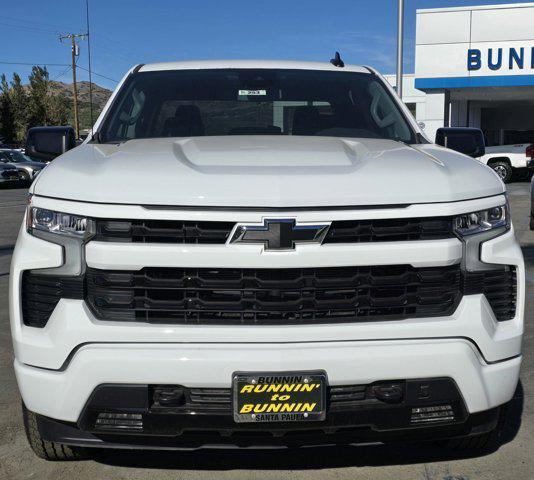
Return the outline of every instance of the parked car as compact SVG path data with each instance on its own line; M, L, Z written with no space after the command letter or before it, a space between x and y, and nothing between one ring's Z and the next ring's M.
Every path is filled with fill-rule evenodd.
M46 165L46 163L34 161L19 151L10 149L0 149L0 162L13 164L21 173L21 178L26 181L32 182Z
M486 154L478 159L492 168L505 183L509 183L516 175L524 174L533 171L533 166L529 164L534 154L534 144L516 144L514 145L507 145L486 147Z
M38 456L52 460L76 459L81 447L188 449L205 446L268 447L442 439L447 446L476 451L498 437L518 383L524 322L525 272L522 254L512 227L505 186L490 168L470 156L481 156L480 132L463 132L458 152L430 143L386 80L371 68L346 65L337 57L332 63L233 61L162 63L136 66L124 77L84 144L71 149L72 129L39 129L28 132L27 153L55 157L34 184L12 259L10 279L10 317L15 356L14 367L23 402L24 422L29 443Z
M21 172L14 166L10 164L6 163L0 163L0 187L3 186L14 185L22 182L23 178Z

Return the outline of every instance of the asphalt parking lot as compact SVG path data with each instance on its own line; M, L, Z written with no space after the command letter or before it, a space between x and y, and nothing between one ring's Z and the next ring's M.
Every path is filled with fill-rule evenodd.
M19 395L12 366L13 354L9 330L8 297L9 264L24 208L27 189L0 189L0 479L18 479L31 478L60 480L65 479L204 479L336 479L455 480L496 479L532 480L534 476L534 315L534 233L528 229L528 216L530 205L528 182L519 182L508 186L516 234L522 246L527 266L527 309L522 376L511 408L512 416L506 427L502 444L498 449L477 457L462 457L432 445L411 445L313 448L294 451L221 451L207 450L184 453L100 452L91 460L67 463L50 463L36 458L27 444L23 429Z

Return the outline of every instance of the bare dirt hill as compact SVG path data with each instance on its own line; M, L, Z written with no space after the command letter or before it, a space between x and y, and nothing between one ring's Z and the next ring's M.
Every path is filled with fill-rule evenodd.
M101 110L110 96L112 91L94 83L92 84L93 104L96 110ZM66 98L70 101L72 101L73 95L72 88L72 84L63 82L51 81L49 85L50 90L55 93ZM79 103L89 103L89 81L82 81L77 83L78 99Z

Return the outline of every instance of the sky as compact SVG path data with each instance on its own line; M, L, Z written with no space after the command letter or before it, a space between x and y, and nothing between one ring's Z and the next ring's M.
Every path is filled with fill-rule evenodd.
M384 73L395 72L397 9L397 0L270 0L266 2L234 0L89 0L93 82L112 89L131 66L140 63L177 60L212 59L270 59L328 61L337 49L346 63L371 65ZM0 72L10 77L16 70L25 83L32 66L13 64L20 63L47 65L51 79L68 82L72 81L70 45L59 41L59 34L86 32L86 0L25 0L4 3L0 17ZM405 0L405 72L414 72L415 9L509 3L520 3L484 0ZM79 39L78 80L88 80L88 41Z

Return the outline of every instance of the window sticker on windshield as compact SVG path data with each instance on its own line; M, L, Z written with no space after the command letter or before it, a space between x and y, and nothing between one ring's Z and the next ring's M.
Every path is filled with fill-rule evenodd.
M267 95L267 91L262 89L258 90L239 90L238 93L239 96L263 96Z

